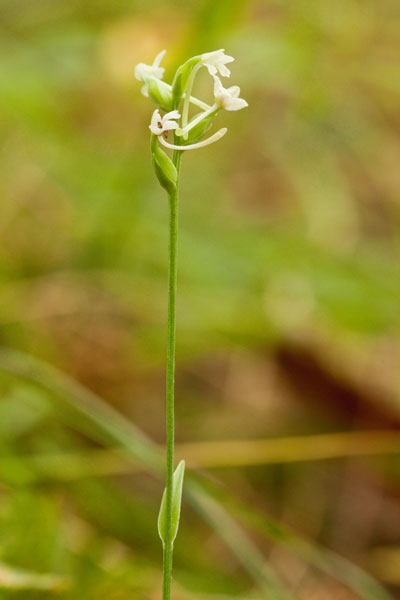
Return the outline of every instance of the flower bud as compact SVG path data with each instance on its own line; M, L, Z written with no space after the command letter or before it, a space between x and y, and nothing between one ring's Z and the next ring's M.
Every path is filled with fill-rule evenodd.
M156 105L160 107L163 111L168 112L172 109L172 93L168 88L163 81L151 76L145 78L145 84L146 94L154 101Z
M176 167L165 152L158 146L157 136L153 134L151 137L151 144L152 160L154 169L161 186L170 194L176 190L178 175Z
M173 475L172 498L172 517L171 538L170 543L173 544L178 532L181 509L182 493L185 468L185 462L181 460L176 469ZM158 520L158 531L163 544L165 544L166 540L166 491L164 491L161 504Z

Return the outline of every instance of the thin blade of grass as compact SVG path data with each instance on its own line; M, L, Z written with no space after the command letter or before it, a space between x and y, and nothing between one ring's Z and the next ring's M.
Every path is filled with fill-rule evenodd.
M29 355L4 348L0 348L0 371L19 377L36 384L51 393L68 408L82 417L84 421L74 422L74 426L82 428L85 432L89 431L104 442L118 444L125 449L127 454L144 465L158 476L163 470L162 456L157 446L136 427L116 411L105 403L101 398L58 370ZM265 561L252 541L245 533L213 499L207 504L205 493L199 493L198 484L188 480L185 489L200 512L215 529L248 573L264 592L264 598L271 600L292 600L292 596ZM228 531L231 526L234 536ZM242 552L245 546L247 552ZM96 428L90 427L91 423ZM217 513L221 518L220 522Z
M219 502L212 498L198 482L190 480L187 485L186 493L189 497L195 509L219 535L237 556L242 564L253 577L260 587L271 600L288 600L294 596L283 586L279 578L272 569L254 544Z
M159 474L162 469L162 459L158 447L136 427L92 392L59 371L43 362L28 355L3 348L0 351L0 370L32 382L51 392L68 406L94 425L101 438L106 441L119 444L125 449L128 455L141 462L155 474ZM334 553L298 536L266 515L261 515L251 512L242 504L225 494L224 500L240 521L251 527L258 533L275 543L283 545L309 563L346 585L366 600L393 600L384 588L371 576L358 567ZM291 597L250 539L223 507L215 492L192 476L188 476L185 490L198 511L218 533L253 579L265 590L271 600L285 599ZM86 430L88 424L79 423Z
M231 440L188 443L177 445L176 452L178 456L184 456L189 468L207 468L232 467L325 460L338 458L390 454L400 454L400 433L396 431L355 431L324 434L284 437L273 439L241 440Z
M256 533L275 543L284 547L301 558L302 560L344 584L355 593L365 600L393 600L391 595L370 575L361 568L336 553L292 532L289 528L281 524L265 514L249 510L244 503L233 497L224 490L212 486L210 482L207 482L207 493L228 507L229 512L234 515L239 521L252 529ZM201 486L205 486L204 481Z
M54 594L60 594L66 591L70 586L71 582L69 578L52 574L34 573L30 571L19 569L4 563L0 563L0 590L23 591L34 590L46 592L50 592Z

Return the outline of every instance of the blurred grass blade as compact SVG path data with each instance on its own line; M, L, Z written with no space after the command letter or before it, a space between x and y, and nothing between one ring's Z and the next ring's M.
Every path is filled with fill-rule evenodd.
M267 515L252 511L243 503L220 489L211 488L211 484L207 481L207 492L229 508L230 513L234 514L238 520L252 528L257 535L261 535L273 542L283 546L309 564L344 584L364 600L393 600L390 594L370 575L362 569L336 553L304 538L299 536Z
M353 456L368 456L386 454L400 454L400 432L387 430L385 431L357 431L285 437L271 439L239 440L229 440L205 442L186 443L177 446L177 454L184 456L189 467L198 468L238 467L243 466L325 460Z
M181 509L181 504L185 466L185 462L181 460L176 469L173 476L172 508L172 530L171 541L174 542L178 532ZM158 520L158 529L161 540L165 545L166 532L165 534L166 524L166 490L164 490Z
M273 600L289 600L294 598L286 588L272 569L267 563L255 545L218 501L211 497L202 485L192 479L186 485L187 493L194 507L225 542L228 547L233 551L264 592L266 598Z
M338 458L400 454L400 434L395 431L360 431L301 436L281 437L274 439L240 440L186 443L176 445L176 457L185 457L185 463L189 469L232 467L287 463L291 462L328 460ZM139 461L134 463L131 456L127 457L125 452L120 448L88 450L80 453L33 454L22 456L4 457L0 466L0 473L13 471L13 466L23 468L24 464L32 469L35 476L66 481L93 476L105 476L126 474L142 468L143 463Z
M88 431L87 420L96 426L90 430L93 435L109 443L117 443L125 449L128 455L139 461L154 473L159 474L163 472L163 463L162 456L157 446L136 427L104 402L101 398L56 369L29 355L4 348L0 348L0 371L31 381L52 393L68 407L75 410L85 421L74 422L75 427ZM199 491L199 484L187 479L186 490L197 509L222 538L243 567L264 590L264 598L271 600L292 600L292 596L287 592L275 573L266 564L264 559L247 536L215 500L210 500L207 504L206 491Z
M237 518L271 541L284 546L299 556L305 561L345 584L365 600L392 600L391 597L375 579L345 559L332 552L298 536L266 515L260 515L248 509L245 505L225 494L223 498L207 484L201 483L193 476L188 474L185 489L190 500L197 510L222 538L246 570L268 595L271 600L287 600L291 597L251 540L222 506L220 499L235 514ZM3 348L0 351L0 370L33 382L53 393L60 400L96 426L95 431L104 440L121 445L127 453L157 474L161 473L163 468L162 456L157 446L136 427L86 388L52 367L28 355ZM88 426L80 421L79 426L86 430Z
M144 464L159 469L162 465L162 456L157 446L143 432L95 394L76 381L46 363L27 354L0 348L0 370L34 383L53 394L63 404L66 409L71 409L80 416L79 422L73 419L73 425L101 440L104 443L113 444L118 443ZM69 418L68 412L64 417Z
M55 593L56 594L64 592L70 587L70 581L68 578L51 574L42 574L34 573L16 568L4 563L0 563L0 590L25 591L31 590Z

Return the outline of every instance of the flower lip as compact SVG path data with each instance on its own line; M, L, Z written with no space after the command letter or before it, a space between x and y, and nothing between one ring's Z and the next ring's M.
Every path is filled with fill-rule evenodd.
M156 57L152 65L148 65L144 63L140 63L136 65L134 72L136 79L140 81L145 82L146 77L154 77L157 79L162 79L164 75L165 69L162 67L160 67L161 62L167 50L162 50Z
M180 113L176 110L171 111L166 113L162 118L158 109L156 109L153 113L151 121L149 128L153 134L158 136L170 130L177 129L179 126L176 120L180 119Z
M234 57L225 54L225 49L220 49L212 52L201 54L201 61L204 66L206 66L210 74L214 77L218 73L222 76L229 77L231 73L229 69L226 66L226 64L235 61Z
M239 110L248 106L248 102L239 97L240 93L240 88L237 86L233 86L229 88L224 88L219 77L214 75L214 90L215 102L218 107L223 108L228 111L235 111Z
M228 130L225 128L221 128L221 129L208 138L199 142L193 144L183 145L177 145L169 143L161 137L160 140L162 144L166 147L170 149L186 151L184 150L191 150L201 148L216 142L224 136Z

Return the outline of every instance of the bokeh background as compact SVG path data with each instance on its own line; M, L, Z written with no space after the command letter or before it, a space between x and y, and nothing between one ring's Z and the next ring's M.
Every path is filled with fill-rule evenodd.
M163 484L158 468L159 445L164 441L164 361L166 336L167 200L151 169L148 126L153 108L132 75L136 62L149 62L166 47L167 79L188 56L222 47L235 57L230 84L239 84L250 108L217 117L230 131L220 143L184 156L182 173L177 366L177 453L187 458L189 473L175 559L175 599L382 600L400 598L400 487L399 470L400 378L399 363L400 287L398 251L400 236L400 8L398 0L200 0L143 2L138 0L0 0L0 391L0 598L94 600L159 599L162 555L155 524ZM206 72L199 77L197 93L206 98L212 93Z

